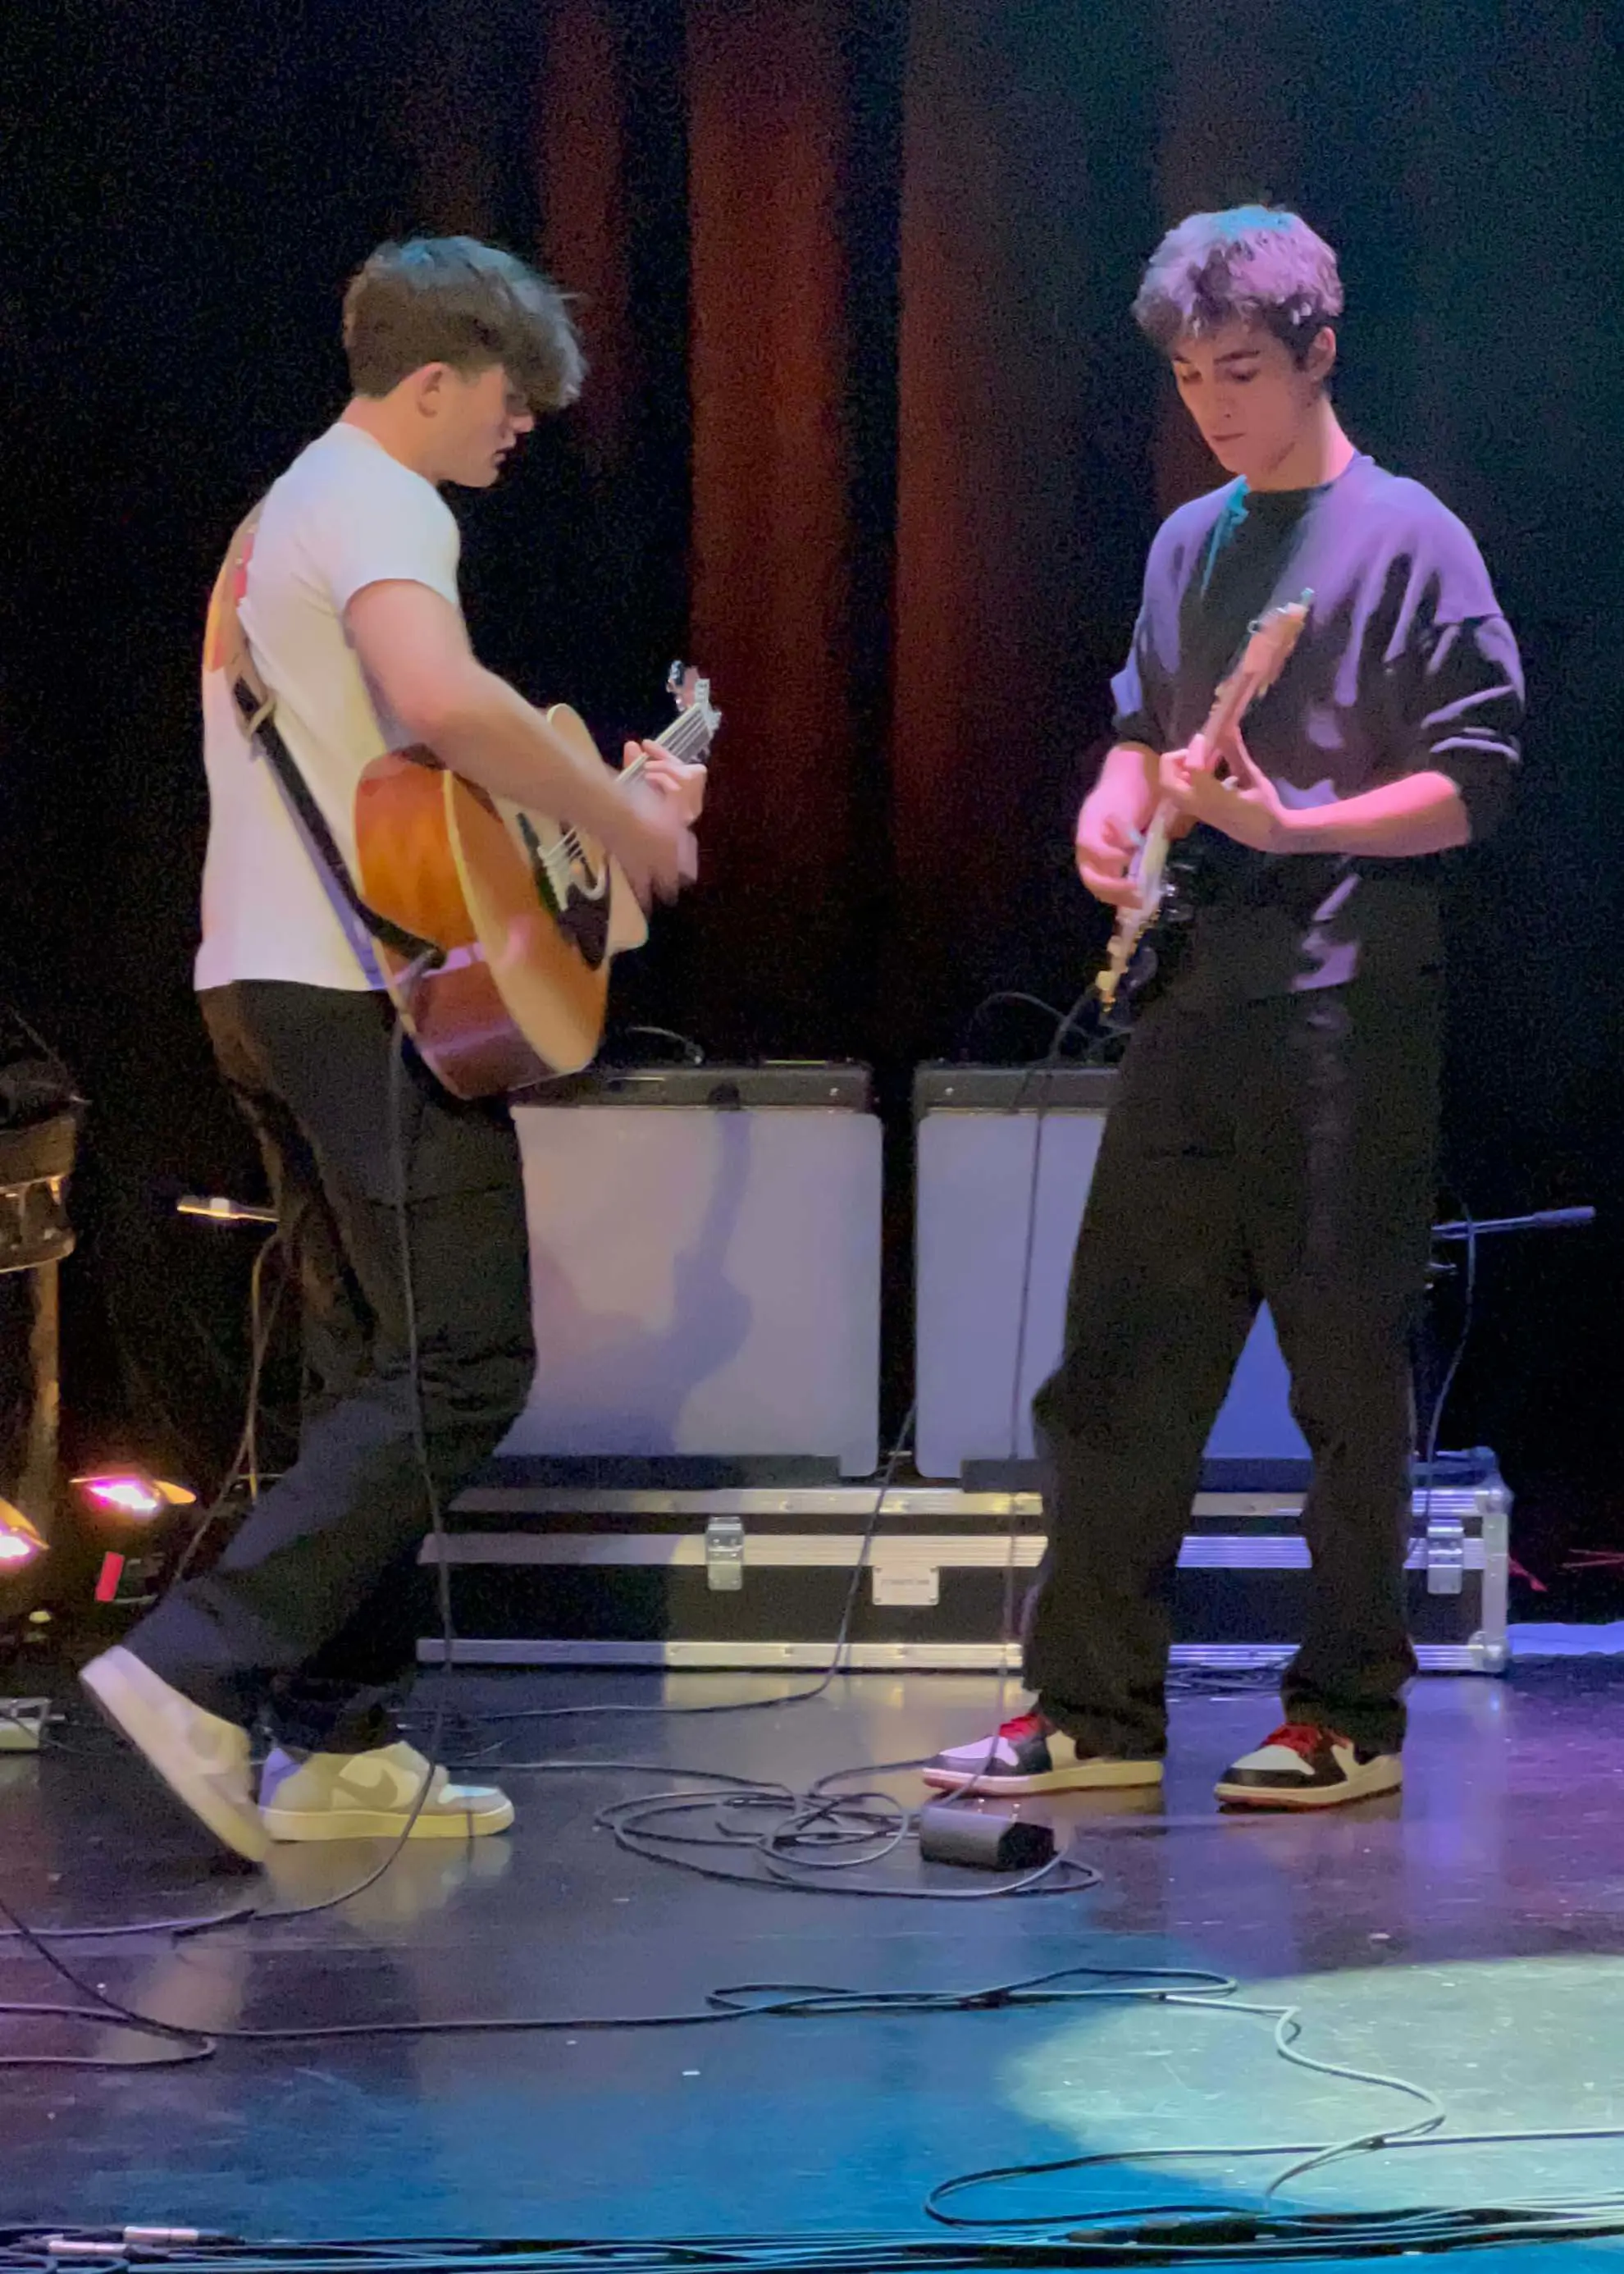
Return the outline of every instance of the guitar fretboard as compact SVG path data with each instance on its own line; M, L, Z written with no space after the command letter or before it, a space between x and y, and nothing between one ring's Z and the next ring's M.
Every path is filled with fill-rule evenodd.
M658 747L685 762L703 752L709 746L710 732L705 712L696 705L683 711L654 739ZM641 753L620 769L620 779L627 784L638 779L649 762Z

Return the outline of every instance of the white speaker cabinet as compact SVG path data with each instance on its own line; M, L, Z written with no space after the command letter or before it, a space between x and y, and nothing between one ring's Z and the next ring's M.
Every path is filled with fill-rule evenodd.
M526 1187L538 1367L529 1404L501 1449L501 1457L821 1459L847 1476L868 1476L877 1467L881 1222L881 1132L863 1067L797 1065L602 1072L515 1106Z
M916 1075L916 1465L924 1478L957 1480L966 1463L1029 1460L1034 1455L1030 1399L1058 1359L1071 1261L1116 1077L1111 1070L1066 1067L1044 1076L1015 1069L926 1065ZM1207 1448L1208 1462L1306 1463L1308 1449L1287 1407L1288 1377L1267 1309L1260 1313ZM1044 1108L1025 1334L1020 1333L1021 1299L1041 1096Z

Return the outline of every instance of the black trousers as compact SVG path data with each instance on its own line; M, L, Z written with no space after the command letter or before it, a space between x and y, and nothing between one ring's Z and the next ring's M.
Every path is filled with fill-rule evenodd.
M175 1588L131 1636L128 1645L159 1675L211 1712L247 1725L266 1711L282 1743L348 1752L389 1741L392 1704L414 1660L406 1582L431 1517L414 1420L399 1191L403 1170L422 1412L430 1467L443 1500L488 1457L523 1405L534 1368L525 1212L516 1141L506 1108L460 1104L443 1093L409 1046L401 1050L383 996L256 981L208 991L200 999L217 1061L259 1143L301 1295L305 1382L299 1451L293 1467L262 1497L214 1569Z
M1288 1719L1335 1728L1362 1746L1396 1751L1404 1735L1403 1685L1415 1668L1402 1607L1413 1427L1410 1338L1425 1287L1434 1192L1440 1041L1440 983L1431 975L1395 991L1368 983L1205 1011L1169 995L1142 1015L1101 1144L1072 1270L1063 1358L1033 1407L1046 1474L1049 1548L1028 1614L1026 1677L1045 1712L1090 1751L1143 1758L1165 1751L1169 1590L1207 1439L1261 1300L1270 1305L1291 1379L1291 1408L1314 1458L1304 1521L1313 1562L1306 1629L1282 1686Z

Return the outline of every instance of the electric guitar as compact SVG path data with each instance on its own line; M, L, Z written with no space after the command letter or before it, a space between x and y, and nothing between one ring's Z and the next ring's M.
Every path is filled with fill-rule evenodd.
M462 1099L504 1094L590 1065L602 1040L611 960L647 939L647 920L620 866L595 838L470 784L420 746L384 754L366 766L357 791L355 817L359 888L370 908L424 944L416 954L376 944L390 992L420 1054L446 1089ZM667 680L678 714L656 739L659 747L688 763L703 763L720 722L705 679L678 663ZM584 758L602 763L584 722L561 704L547 712L549 725ZM623 784L635 780L647 763L640 757L620 771Z
M1190 747L1202 753L1196 764L1211 768L1222 762L1222 745L1255 699L1272 686L1295 648L1307 618L1312 592L1305 592L1299 600L1275 606L1252 626L1240 661L1219 686L1206 721ZM1161 912L1169 892L1168 855L1179 810L1169 799L1160 799L1127 872L1136 895L1118 909L1105 964L1094 984L1102 1008L1110 1009L1124 975L1143 936Z

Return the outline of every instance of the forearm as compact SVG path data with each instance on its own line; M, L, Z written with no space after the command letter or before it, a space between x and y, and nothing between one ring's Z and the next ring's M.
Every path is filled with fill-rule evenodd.
M1380 858L1418 857L1462 846L1470 840L1470 829L1465 805L1454 782L1441 772L1423 772L1352 797L1307 809L1290 809L1283 818L1289 851L1370 855Z
M494 794L538 809L560 821L611 839L625 809L617 775L595 756L582 756L553 730L544 715L497 675L477 666L464 679L455 698L434 719L429 741L435 755L444 764Z

